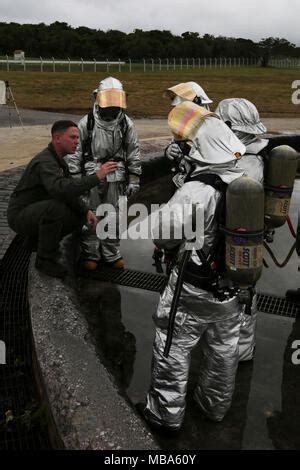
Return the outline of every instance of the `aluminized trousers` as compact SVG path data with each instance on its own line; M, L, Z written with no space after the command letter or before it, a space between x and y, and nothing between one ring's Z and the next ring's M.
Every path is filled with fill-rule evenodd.
M194 287L184 282L175 321L173 340L168 358L163 356L167 332L169 312L174 294L177 277L177 273L173 271L167 286L161 297L154 319L156 326L156 332L153 349L151 386L147 396L147 402L145 412L148 419L155 424L168 427L175 430L181 427L185 415L187 384L188 380L192 349L201 341L202 361L194 396L195 401L206 415L213 420L220 422L230 407L234 390L235 378L239 357L238 347L240 324L241 309L236 297L223 302L218 301L211 293Z
M116 216L116 224L117 232L114 236L110 234L108 238L101 240L97 237L97 234L85 226L83 229L81 237L81 260L93 260L98 261L102 258L106 262L112 262L121 258L120 248L119 229L118 225L119 215L119 196L124 195L125 182L104 182L91 190L90 190L88 198L89 207L96 213L97 207L101 204L106 203L110 204L115 208L112 217Z
M252 359L254 354L255 346L256 343L255 338L256 327L257 315L257 294L255 294L253 298L251 309L251 315L245 314L243 309L240 319L241 325L240 329L239 348L239 361L247 361Z

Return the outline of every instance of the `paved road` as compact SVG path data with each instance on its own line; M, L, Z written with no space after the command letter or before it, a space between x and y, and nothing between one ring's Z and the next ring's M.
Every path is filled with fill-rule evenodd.
M60 119L70 119L78 122L83 115L55 113L43 111L39 111L24 109L19 109L22 120L25 126L45 125L49 125ZM135 119L135 123L139 132L143 134L142 139L164 136L169 134L167 123L167 119ZM282 133L291 134L300 133L300 118L281 118L275 117L273 118L263 118L262 120L270 133ZM20 122L17 114L14 108L9 108L6 106L0 106L0 127L20 126Z
M74 120L76 123L81 117L80 115L68 114L55 113L43 111L39 111L24 109L19 109L20 114L24 125L27 126L42 125L46 125L51 124L57 120L63 119L67 119ZM20 126L20 121L17 113L15 109L7 106L0 106L0 127L11 127Z
M49 142L51 125L57 120L62 119L70 119L77 122L82 116L71 114L64 114L30 110L20 110L24 124L24 131L20 126L17 113L13 108L9 114L7 106L0 106L0 171L16 167L25 164ZM151 119L136 119L134 120L141 143L141 151L142 155L149 152L163 151L171 137L167 123L167 119ZM300 118L267 118L263 120L270 134L300 134Z

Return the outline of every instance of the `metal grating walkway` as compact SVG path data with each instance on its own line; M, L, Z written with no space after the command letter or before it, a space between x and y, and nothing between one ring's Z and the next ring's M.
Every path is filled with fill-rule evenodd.
M80 276L103 281L109 281L124 286L138 288L161 293L163 291L167 278L164 274L151 273L127 269L122 270L104 267L100 267L96 271L86 272L80 272ZM299 313L300 308L297 304L287 301L285 298L272 296L260 293L258 293L257 299L259 311L276 315L285 316L296 318Z
M30 253L24 249L21 237L16 237L9 247L1 263L0 284L0 339L6 343L6 365L0 365L0 450L27 450L50 449L51 447L48 435L47 426L44 410L40 403L35 381L32 362L31 327L27 295L27 276Z
M89 272L85 271L81 271L80 276L98 280L101 281L109 281L121 285L148 290L156 292L162 292L164 288L167 278L164 274L151 273L140 271L128 269L118 269L99 266L98 270Z
M267 295L260 293L258 295L258 302L257 300L258 310L267 313L295 318L299 315L300 306L294 303L287 301L285 298Z

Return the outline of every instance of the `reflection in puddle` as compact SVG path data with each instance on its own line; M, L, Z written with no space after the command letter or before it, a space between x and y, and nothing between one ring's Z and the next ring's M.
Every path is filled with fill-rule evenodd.
M300 449L300 364L291 358L295 352L295 342L298 342L298 350L300 342L300 319L297 319L293 325L293 329L288 339L284 354L284 358L282 378L281 395L281 411L276 410L273 415L267 418L267 423L269 431L269 436L272 440L275 449ZM300 353L297 354L299 360Z
M78 288L80 302L85 315L98 353L103 364L113 377L120 391L128 389L133 373L133 368L136 352L136 340L134 336L131 332L126 330L122 322L121 301L121 296L117 286L113 284L96 281L89 281L82 279Z

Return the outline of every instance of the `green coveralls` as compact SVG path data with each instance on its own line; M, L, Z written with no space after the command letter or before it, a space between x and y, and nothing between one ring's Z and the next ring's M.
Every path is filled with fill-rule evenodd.
M27 166L17 186L11 196L9 203L7 215L9 226L17 233L26 237L38 239L37 255L44 259L52 259L57 256L60 240L66 235L82 227L86 220L86 214L89 209L79 196L98 184L99 180L95 174L77 179L72 179L69 175L68 167L63 160L58 157L51 142L44 150L35 156Z

